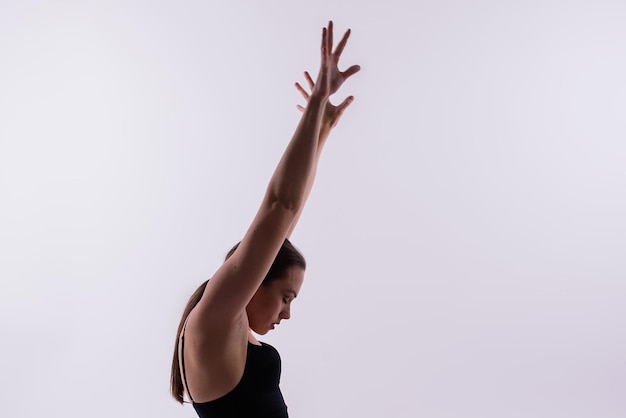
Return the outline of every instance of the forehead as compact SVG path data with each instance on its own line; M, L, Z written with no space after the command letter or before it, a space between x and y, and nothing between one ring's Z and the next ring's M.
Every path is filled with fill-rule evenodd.
M304 280L304 270L298 267L290 267L280 279L273 280L271 283L272 286L282 291L292 291L296 293L300 293L299 292Z

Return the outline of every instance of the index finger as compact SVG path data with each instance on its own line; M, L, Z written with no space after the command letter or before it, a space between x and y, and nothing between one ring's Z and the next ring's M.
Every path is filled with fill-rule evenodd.
M352 30L348 29L337 46L335 51L333 55L335 55L338 59L342 52L345 46Z

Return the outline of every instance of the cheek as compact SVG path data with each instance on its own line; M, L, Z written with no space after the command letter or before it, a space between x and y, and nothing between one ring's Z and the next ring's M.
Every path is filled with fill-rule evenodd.
M280 300L272 302L271 309L272 313L275 314L279 313L282 309L283 304L282 303L282 299L280 299Z
M270 295L266 295L262 302L262 309L264 314L268 316L274 316L277 311L278 313L281 309L282 303L282 299L278 299Z

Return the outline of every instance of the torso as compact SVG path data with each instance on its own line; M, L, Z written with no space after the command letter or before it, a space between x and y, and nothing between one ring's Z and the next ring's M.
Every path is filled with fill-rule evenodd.
M279 353L271 346L260 342L249 332L246 319L234 329L245 332L234 333L227 339L212 339L222 344L209 344L206 338L200 338L192 320L186 323L179 346L179 355L181 371L185 388L199 417L276 418L288 418L286 405L279 387L281 368Z

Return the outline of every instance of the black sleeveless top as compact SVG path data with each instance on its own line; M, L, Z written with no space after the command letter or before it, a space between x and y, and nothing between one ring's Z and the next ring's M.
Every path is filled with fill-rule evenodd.
M278 351L270 345L263 343L259 346L248 342L246 362L242 378L233 390L222 397L212 401L200 403L194 402L189 395L195 410L200 418L288 418L287 408L279 387L281 368L281 360ZM187 386L183 359L182 366L182 372L186 388ZM181 343L184 350L184 334Z

